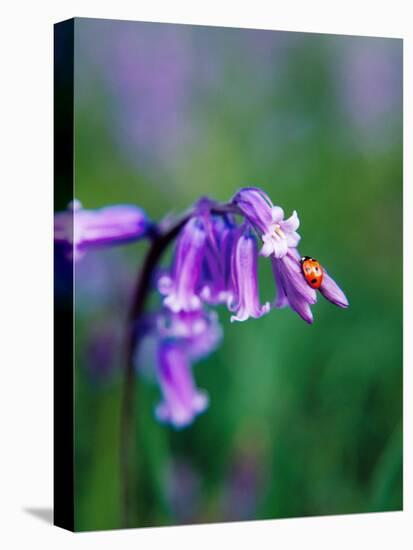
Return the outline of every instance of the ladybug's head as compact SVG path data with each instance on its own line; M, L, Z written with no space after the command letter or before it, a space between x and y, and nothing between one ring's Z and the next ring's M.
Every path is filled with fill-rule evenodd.
M301 257L300 262L302 265L305 261L309 260L313 260L313 261L315 260L311 257L307 256L303 256L304 257Z

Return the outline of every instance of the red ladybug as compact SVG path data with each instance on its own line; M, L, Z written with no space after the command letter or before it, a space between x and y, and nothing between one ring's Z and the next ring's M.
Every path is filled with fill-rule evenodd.
M303 256L300 261L302 271L305 278L307 282L312 288L317 289L321 286L323 279L324 274L323 269L320 264L317 260L308 256Z

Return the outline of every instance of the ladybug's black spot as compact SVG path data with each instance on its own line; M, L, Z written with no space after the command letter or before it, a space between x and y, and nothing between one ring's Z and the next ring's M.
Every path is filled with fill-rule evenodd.
M314 284L317 282L317 278L316 280L315 278L311 280L311 283Z

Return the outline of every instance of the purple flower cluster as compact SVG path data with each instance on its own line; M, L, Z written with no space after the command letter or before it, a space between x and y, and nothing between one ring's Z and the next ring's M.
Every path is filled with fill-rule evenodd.
M179 428L189 425L208 405L207 393L196 388L193 373L193 364L214 351L223 337L217 314L210 307L222 304L231 312L231 322L241 322L251 318L258 319L274 308L289 307L308 323L314 322L311 307L317 302L317 291L309 285L303 273L297 247L300 241L298 216L296 212L286 219L282 208L273 204L267 194L258 188L249 187L239 190L229 203L222 205L208 199L201 199L191 211L177 237L171 266L162 272L154 270L154 283L162 299L160 311L150 314L150 331L156 342L156 374L163 399L155 410L157 419ZM134 206L121 206L92 211L76 209L70 213L56 214L55 233L58 241L66 240L73 248L75 258L94 245L115 243L148 235L152 226L144 212ZM277 292L275 301L262 303L259 296L258 269L259 255L270 259ZM341 308L348 307L347 297L323 268L323 278L319 290L324 297ZM152 235L162 234L161 225ZM70 233L73 223L73 216L75 231Z

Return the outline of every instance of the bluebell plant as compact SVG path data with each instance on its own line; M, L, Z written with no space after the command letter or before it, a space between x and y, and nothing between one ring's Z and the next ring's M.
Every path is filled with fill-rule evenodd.
M157 341L156 372L163 400L155 409L156 418L177 428L188 426L208 405L207 393L198 391L195 385L191 368L194 362L214 351L221 341L222 331L216 314L212 308L219 304L225 305L231 314L230 322L261 318L275 308L289 307L308 323L314 323L311 308L317 301L317 290L311 287L303 275L301 256L298 251L300 222L296 210L286 219L282 207L274 205L266 193L258 187L241 188L228 203L222 204L202 197L190 210L177 220L154 223L141 208L131 205L121 205L92 210L83 209L78 200L70 204L68 210L55 214L55 240L67 246L67 253L77 262L90 249L144 239L152 240L152 248L166 239L168 245L175 242L172 265L166 270L160 270L157 260L150 267L150 278L146 292L153 290L161 297L160 310L145 317L145 311L136 312L132 307L132 348L139 345L139 336L146 334L149 326ZM278 294L272 302L260 303L257 267L259 255L270 261ZM344 293L323 267L323 279L318 289L324 297L341 308L349 307Z
M268 195L259 187L240 188L228 203L220 203L205 197L198 200L188 211L173 219L169 217L155 224L142 209L134 205L116 205L94 210L84 209L79 201L73 201L66 211L55 214L55 239L73 262L79 261L91 249L143 240L149 241L149 247L139 274L127 321L123 399L121 415L121 458L123 473L124 509L129 507L131 469L130 450L133 433L133 387L135 373L139 371L140 349L145 338L151 337L156 343L155 373L159 384L161 399L154 409L157 420L179 429L191 425L197 416L207 409L209 402L208 393L196 387L192 368L195 362L212 353L222 341L222 330L215 308L219 304L227 307L231 322L243 322L269 314L272 310L289 307L308 323L313 324L312 306L317 302L317 290L328 300L340 308L347 308L349 304L345 294L317 261L300 255L298 251L300 222L296 211L287 219L281 206L274 205ZM262 302L259 294L258 271L259 256L270 262L277 294L271 301ZM165 269L159 264L163 254L170 245L174 247L171 265ZM154 292L160 297L157 311L147 311L148 296Z

